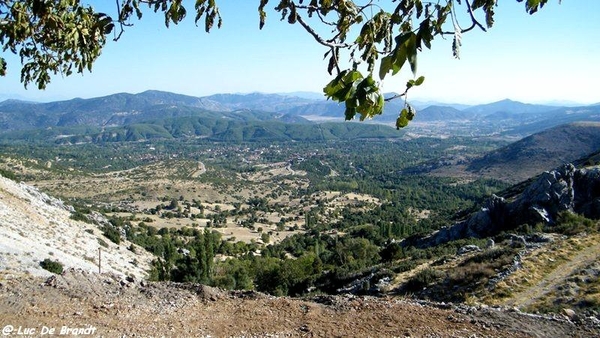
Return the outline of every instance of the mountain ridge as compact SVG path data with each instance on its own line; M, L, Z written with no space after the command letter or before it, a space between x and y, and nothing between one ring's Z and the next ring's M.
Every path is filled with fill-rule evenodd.
M500 179L507 179L511 182L516 183L536 175L545 170L549 170L563 163L571 162L600 149L600 122L578 122L554 127L532 135L491 152L480 158L473 160L466 170L488 177L494 177ZM510 178L506 175L510 172Z
M257 93L245 94L218 94L202 97L197 97L155 90L149 90L138 94L118 93L90 99L76 99L42 103L35 103L10 100L0 102L0 133L15 131L71 126L88 126L93 127L122 126L157 121L164 118L197 117L231 118L236 111L251 111L253 119L304 123L308 120L313 122L332 121L344 121L344 106L333 101L304 98L286 95ZM560 124L581 120L600 121L600 106L562 107L528 104L506 99L501 101L459 109L450 106L432 105L418 109L414 121L405 129L428 135L466 135L522 137ZM394 126L399 113L404 107L404 100L394 100L387 103L382 114L373 118L372 123Z

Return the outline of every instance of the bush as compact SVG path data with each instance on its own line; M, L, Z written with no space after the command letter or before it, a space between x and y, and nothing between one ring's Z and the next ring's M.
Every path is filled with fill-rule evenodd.
M83 213L79 211L74 211L70 216L71 219L77 221L79 221L87 223L91 223L91 222L84 213Z
M413 260L411 259L407 259L409 260L404 260L394 265L392 269L395 273L400 273L412 270L413 269L419 265L422 261Z
M431 268L427 268L420 271L414 276L405 284L405 288L409 291L417 292L439 280L445 276L445 273Z
M0 176L4 176L5 178L15 181L19 180L18 179L17 177L13 172L0 168Z
M52 273L59 274L63 273L63 266L60 262L51 260L52 259L47 258L46 259L41 262L40 261L40 266L44 269Z
M103 235L116 244L120 244L121 239L120 236L121 236L119 231L117 228L110 226L105 226L103 229Z
M599 224L598 222L589 219L583 216L568 211L564 211L559 213L557 218L556 225L551 229L557 232L566 235L574 235L578 234L582 232L594 232L598 230Z
M101 245L103 247L108 248L109 246L107 242L100 238L97 238L99 245Z

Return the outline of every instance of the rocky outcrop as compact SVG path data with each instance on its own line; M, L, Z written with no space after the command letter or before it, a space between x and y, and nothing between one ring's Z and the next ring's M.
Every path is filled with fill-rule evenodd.
M39 200L48 205L65 210L70 212L74 212L76 210L70 205L66 205L62 200L49 196L45 193L41 192L36 188L32 186L28 185L21 181L18 185L20 189L29 194L34 198Z
M443 228L427 237L418 240L415 246L424 247L445 243L456 239L473 237L480 238L491 236L504 231L509 231L521 225L528 224L532 225L540 223L553 224L560 212L567 210L581 214L589 218L600 219L600 167L585 169L576 169L572 164L567 164L555 170L543 173L519 195L511 201L494 195L486 201L482 209L467 219L452 226Z

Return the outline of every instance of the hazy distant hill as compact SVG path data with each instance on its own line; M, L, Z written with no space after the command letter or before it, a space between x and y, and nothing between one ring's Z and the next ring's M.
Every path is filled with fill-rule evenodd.
M61 143L136 141L145 139L189 137L203 137L217 140L238 141L267 140L320 140L344 138L366 138L399 137L403 134L386 126L344 124L339 126L331 124L320 126L302 126L310 123L303 115L329 115L342 118L343 112L320 109L313 105L339 106L331 101L317 101L285 95L255 93L246 95L236 94L221 94L200 98L158 91L147 91L139 94L117 94L91 99L78 99L48 103L32 103L12 100L0 103L0 120L1 138L5 141L23 140L34 141L51 141ZM394 104L388 106L393 109Z
M600 105L590 105L592 106L568 107L554 107L553 110L539 114L540 117L529 122L516 126L505 134L530 134L550 128L559 125L581 121L600 122Z
M6 143L17 142L27 142L31 143L50 142L60 144L127 142L158 139L194 138L199 137L214 141L237 142L254 142L269 141L273 142L296 141L320 141L344 139L360 139L399 138L403 137L404 133L388 126L375 124L362 124L356 122L311 123L298 117L284 115L278 120L261 120L253 117L254 111L238 111L224 116L196 117L184 117L168 118L140 123L135 123L108 128L93 126L83 126L61 127L31 130L19 130L0 134L0 142ZM288 118L296 121L292 123L287 122ZM243 117L233 118L237 115L243 115Z
M320 122L327 120L343 121L345 106L329 100L285 95L256 93L248 94L218 94L205 97L195 97L159 91L147 91L139 94L120 93L91 99L78 99L46 103L36 103L13 100L8 100L0 103L0 133L28 130L35 130L62 127L95 128L120 127L144 124L160 124L159 120L186 117L213 119L225 118L240 121L272 121L288 123L308 123L307 119ZM426 135L508 136L521 137L562 124L577 121L600 121L600 106L560 107L528 104L507 100L471 107L434 105L418 109L413 124L406 129L412 133ZM393 125L404 105L404 100L398 99L386 103L383 114L374 118L371 122Z
M553 110L557 107L551 106L532 104L528 104L510 100L511 99L505 99L500 101L491 103L474 106L467 108L464 111L481 115L487 115L491 114L496 113L508 112L512 114L532 113L536 113Z
M270 112L281 112L296 107L311 104L316 100L291 96L275 94L252 93L250 94L218 94L205 97L206 100L217 103L221 106L229 110L247 109L252 110L258 110Z
M204 99L176 94L153 91L148 91L140 94L130 94L122 93L91 99L76 99L64 101L45 103L33 103L17 101L5 101L0 104L0 130L5 131L79 125L99 126L122 125L160 117L191 116L205 114L208 106L213 110L224 110L216 103L210 102Z
M456 109L452 107L446 106L433 105L419 111L418 111L414 121L424 122L429 121L461 120L470 119L474 118L474 114L464 111Z
M487 176L514 182L518 182L565 163L574 161L600 149L600 122L581 122L562 125L540 132L492 152L483 157L473 161L468 167L469 171Z
M322 100L300 105L286 110L284 111L290 114L294 114L309 117L314 120L321 118L326 119L345 120L345 104L329 100ZM394 100L386 103L382 114L374 117L372 121L378 123L394 123L398 117L399 113L403 107L405 101L401 100ZM358 119L359 115L357 114L356 118Z

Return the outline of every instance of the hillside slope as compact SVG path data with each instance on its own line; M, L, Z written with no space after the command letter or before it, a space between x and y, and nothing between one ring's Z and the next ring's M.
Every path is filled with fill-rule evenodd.
M532 135L488 154L481 158L472 161L467 170L484 176L503 180L514 183L519 182L565 163L571 162L600 149L600 122L580 122L562 125Z
M46 259L57 260L66 268L77 268L86 271L98 271L98 250L101 249L102 270L124 276L134 276L138 278L145 278L152 256L140 248L134 253L127 249L129 243L114 244L102 235L100 230L94 225L69 219L71 214L67 207L59 200L52 198L32 187L0 176L0 279L29 274L39 276L48 276L52 274L40 267L40 262ZM108 247L100 244L102 240Z

